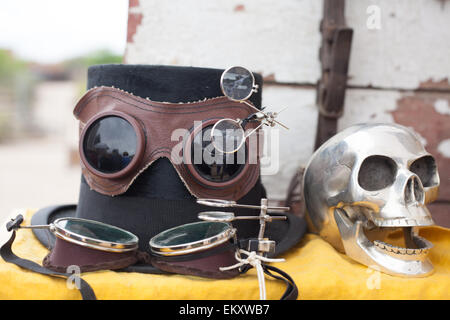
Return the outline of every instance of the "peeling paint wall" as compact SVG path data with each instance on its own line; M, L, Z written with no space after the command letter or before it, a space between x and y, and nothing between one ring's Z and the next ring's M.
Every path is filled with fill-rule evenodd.
M348 0L346 4L346 17L348 25L354 29L354 40L352 44L352 54L349 69L349 85L368 86L386 88L417 89L421 83L429 80L434 83L450 78L450 3L433 0L376 0ZM369 16L376 16L379 11L379 25L370 25ZM373 6L380 11L369 10L370 14L366 13L369 6Z
M140 8L138 0L129 0L128 24L127 33L127 43L130 43L134 42L134 36L137 30L137 27L141 25L143 15Z
M182 65L223 68L233 65L243 65L264 76L263 104L276 110L288 106L280 117L292 128L286 132L280 129L280 170L276 175L264 176L263 181L271 198L285 198L290 178L298 166L305 165L313 150L317 119L317 109L315 105L315 86L320 76L319 48L321 39L319 25L322 15L322 0L286 0L282 1L254 0L241 1L183 0L160 1L152 0L131 0L130 5L129 35L126 57L126 63ZM428 149L437 158L442 182L441 199L450 199L449 167L450 123L449 107L450 95L450 2L434 0L346 0L346 13L347 25L354 29L354 34L349 69L349 85L346 95L344 116L339 120L339 130L359 122L395 122L412 127L422 136Z
M128 44L126 59L127 63L143 63L181 65L222 68L231 65L243 65L266 76L270 76L280 82L315 82L320 76L320 68L317 49L320 43L320 35L317 23L321 17L322 9L322 1L296 0L285 0L279 5L270 0L224 1L198 0L173 0L169 1L141 0L138 7L134 6L129 10L134 14L141 13L143 18L132 41Z

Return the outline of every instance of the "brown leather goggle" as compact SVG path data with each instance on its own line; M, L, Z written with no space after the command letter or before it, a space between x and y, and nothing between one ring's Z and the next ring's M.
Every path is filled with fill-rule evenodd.
M208 140L208 135L214 124L223 119L246 119L255 113L255 108L245 103L233 101L224 96L191 103L175 103L157 102L142 98L112 87L98 87L90 90L80 99L74 110L74 115L80 122L80 137L79 150L83 175L91 188L100 193L113 196L124 193L141 172L162 156L168 158L191 194L199 198L203 197L220 199L237 200L249 192L258 180L260 171L258 146L260 139L257 134L251 145L248 140L238 152L229 155L217 151ZM249 130L255 129L258 125L250 121L247 126ZM209 160L205 159L204 155L210 156Z

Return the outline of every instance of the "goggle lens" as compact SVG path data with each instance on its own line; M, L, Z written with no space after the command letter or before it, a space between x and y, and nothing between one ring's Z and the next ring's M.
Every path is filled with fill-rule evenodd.
M225 153L231 153L235 152L240 149L243 144L245 140L245 134L243 129L239 122L231 119L224 119L217 122L214 126L211 133L211 141L215 148L219 151Z
M211 141L211 132L212 126L208 126L196 135L192 144L193 151L191 160L195 169L201 177L209 181L216 182L225 182L231 180L239 174L245 165L246 155L239 152L236 152L231 154L227 154L217 151Z
M222 76L221 83L222 88L224 95L233 100L238 101L242 101L248 99L251 95L253 91L254 83L254 77L250 71L242 67L232 67L224 72Z
M230 228L229 224L220 222L197 222L183 225L164 231L151 239L151 245L155 245L160 247L167 246L177 246L187 244L204 240L210 238L226 231Z
M82 238L89 238L101 243L106 243L111 242L119 244L137 244L138 238L134 234L119 228L99 222L82 219L62 218L55 222L56 226L70 233Z
M137 147L137 138L136 133L132 125L126 120L117 116L107 116L97 120L88 128L84 137L83 146L84 155L89 164L95 169L103 173L115 173L121 171L129 165L136 153Z

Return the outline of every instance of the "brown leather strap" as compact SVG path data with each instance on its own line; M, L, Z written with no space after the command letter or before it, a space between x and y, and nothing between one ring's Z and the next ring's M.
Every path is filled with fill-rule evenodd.
M217 279L227 279L235 277L239 275L239 270L235 269L227 271L222 271L218 268L231 265L236 263L235 257L236 245L231 242L226 242L216 247L195 253L175 256L165 256L153 255L151 258L152 265L167 272L181 274L191 275Z

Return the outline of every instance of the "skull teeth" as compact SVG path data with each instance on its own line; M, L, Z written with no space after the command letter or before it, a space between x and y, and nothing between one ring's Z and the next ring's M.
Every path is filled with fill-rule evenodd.
M382 219L378 218L374 219L374 222L376 226L381 227L394 227L423 226L430 225L434 224L434 223L431 217L422 217L420 218L411 219L409 218L404 218L386 219Z
M431 247L417 248L418 249L410 248L404 248L396 246L384 242L382 241L376 240L372 243L377 247L388 252L397 253L395 254L412 255L427 254L430 248Z

